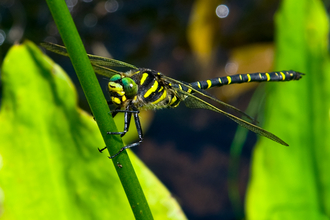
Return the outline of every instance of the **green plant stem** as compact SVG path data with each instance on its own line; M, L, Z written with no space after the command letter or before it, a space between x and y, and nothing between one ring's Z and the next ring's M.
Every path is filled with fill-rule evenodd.
M71 61L75 70L84 92L91 109L99 128L111 156L116 153L123 147L123 143L119 135L107 135L108 131L116 132L117 130L116 126L109 112L109 108L107 104L102 91L100 87L78 33L66 4L64 0L46 0L64 43L70 56ZM125 151L112 160L132 209L136 219L153 219L151 212L137 177L126 151ZM117 162L122 165L122 169L117 165Z
M236 219L244 219L244 209L243 200L240 196L239 191L239 178L238 180L240 161L241 153L249 131L241 126L238 126L232 143L230 149L230 156L228 176L228 189L229 197L233 207ZM261 104L265 97L265 85L263 84L258 86L252 97L248 107L245 112L249 115L254 117L260 111L259 107L260 109Z

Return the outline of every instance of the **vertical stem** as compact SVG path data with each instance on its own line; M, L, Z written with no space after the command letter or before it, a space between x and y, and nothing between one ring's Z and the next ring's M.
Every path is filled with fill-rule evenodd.
M119 151L123 147L123 143L119 135L107 135L107 131L111 131L116 132L117 130L113 119L109 113L109 108L107 104L102 91L100 87L78 33L66 4L64 0L46 0L64 43L70 56L70 58L82 87L99 128L110 154L113 155ZM151 212L145 197L132 165L126 152L126 150L112 160L128 199L131 207L136 219L153 219ZM117 167L117 162L121 164L122 168Z

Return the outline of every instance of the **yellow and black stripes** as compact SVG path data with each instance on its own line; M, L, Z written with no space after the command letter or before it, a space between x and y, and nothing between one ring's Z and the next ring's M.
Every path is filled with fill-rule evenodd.
M127 99L125 95L117 97L116 96L112 96L111 99L112 103L117 104L115 105L120 105L126 101Z
M243 74L239 74L230 76L214 78L209 80L201 81L194 82L190 84L193 88L201 89L203 90L208 89L214 87L219 87L225 85L250 82L281 81L287 81L296 80L300 79L303 74L295 71L290 70L290 71L271 72L267 73L259 73Z
M196 90L204 90L215 87L237 83L273 81L287 81L300 79L303 74L295 71L285 71L264 73L239 74L230 76L215 78L203 81L199 81L188 84L183 82L176 81L172 83L170 78L165 79L166 77L160 73L153 70L141 68L130 74L130 79L137 85L138 90L135 96L127 96L127 90L122 86L128 85L121 82L128 77L126 77L117 75L113 77L113 82L109 82L109 91L111 91L111 100L114 104L123 106L126 101L132 100L138 108L153 109L178 106L180 102L185 100L186 96L179 92L182 95L177 95L177 91L183 91L192 94L196 92Z
M140 75L135 75L136 77L140 77L139 83L139 90L138 94L143 101L143 102L147 104L156 105L160 103L164 105L168 104L169 100L165 103L161 103L164 101L169 99L168 89L166 87L165 89L165 84L160 80L155 72L147 69L139 72L143 73L139 76Z
M109 135L119 135L124 136L129 129L131 117L133 116L138 133L139 141L133 143L125 146L116 154L110 157L111 158L116 156L126 149L139 145L143 139L143 133L138 115L140 110L157 109L179 106L180 102L184 102L187 107L207 109L222 114L242 126L254 132L279 143L288 146L285 142L273 134L269 132L222 109L222 107L230 109L235 113L247 116L244 112L209 95L202 90L236 83L274 81L287 81L300 79L304 74L293 71L287 71L264 73L241 74L230 76L216 78L203 81L194 82L190 84L182 82L166 76L156 71L143 68L138 68L135 66L124 62L108 58L92 55L88 55L95 71L99 74L109 78L108 88L111 100L108 104L113 104L112 116L114 116L119 112L124 112L124 119L125 123L123 132L108 132ZM59 45L48 43L42 44L46 49L65 56L69 56L65 47ZM113 67L122 67L130 69L127 72L111 69ZM215 106L207 101L214 101L219 107Z

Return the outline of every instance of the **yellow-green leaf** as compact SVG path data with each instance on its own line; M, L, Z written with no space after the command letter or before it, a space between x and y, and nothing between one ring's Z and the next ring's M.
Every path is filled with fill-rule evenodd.
M2 168L0 172L0 184L4 197L3 205L1 208L1 192L0 196L0 210L3 219L133 219L133 214L112 163L107 157L107 153L100 154L97 149L103 147L104 143L97 126L92 117L77 107L77 95L74 87L70 80L60 67L48 58L31 42L26 42L25 44L12 46L3 63L2 72L3 95L0 116L1 131L0 136L0 154L2 158ZM149 203L155 219L185 219L184 215L176 202L167 190L145 166L131 153L136 170Z
M291 146L283 147L262 138L258 144L254 152L250 183L247 196L246 207L248 219L254 220L275 219L288 220L304 219L309 220L329 219L330 213L330 178L329 174L330 160L330 125L329 120L330 98L330 69L328 51L329 23L325 8L320 0L284 0L276 16L276 70L291 69L306 73L300 81L273 85L267 90L272 94L267 97L265 122L265 129L275 133Z

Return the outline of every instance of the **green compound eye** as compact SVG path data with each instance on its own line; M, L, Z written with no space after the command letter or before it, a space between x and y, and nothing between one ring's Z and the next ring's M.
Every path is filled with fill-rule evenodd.
M126 98L131 98L135 96L136 95L138 91L138 87L134 81L133 79L126 77L125 77L122 79L122 83L124 88L125 94L128 97Z
M121 79L121 75L117 74L116 74L114 75L110 78L111 83L112 82L114 82L120 79Z

